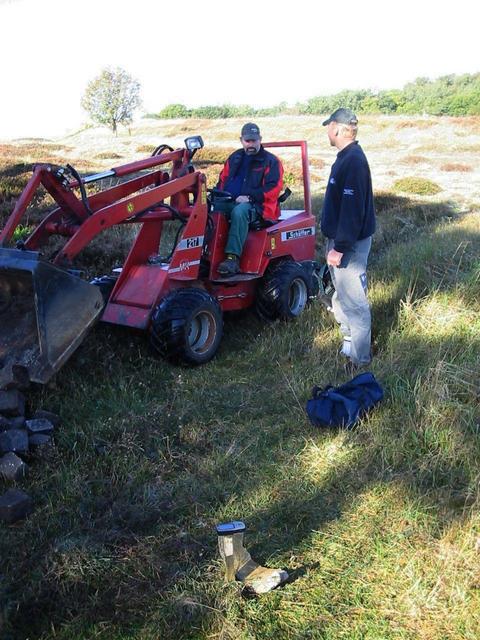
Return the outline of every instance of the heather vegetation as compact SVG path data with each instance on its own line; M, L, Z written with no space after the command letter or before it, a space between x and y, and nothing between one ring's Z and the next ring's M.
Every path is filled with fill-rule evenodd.
M393 190L398 192L409 193L420 195L433 195L441 191L439 185L430 180L419 177L406 177L398 180L393 184Z

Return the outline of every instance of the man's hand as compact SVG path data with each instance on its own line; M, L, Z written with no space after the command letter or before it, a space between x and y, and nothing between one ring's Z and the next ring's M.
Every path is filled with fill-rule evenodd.
M326 257L327 264L330 266L334 266L336 267L340 266L343 255L343 253L339 252L332 248L328 253Z
M236 198L235 202L240 204L241 203L246 203L250 202L250 200L249 196L243 195L241 195Z

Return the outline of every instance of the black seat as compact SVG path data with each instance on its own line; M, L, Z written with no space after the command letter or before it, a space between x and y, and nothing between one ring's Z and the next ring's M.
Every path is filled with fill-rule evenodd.
M273 221L265 219L261 217L256 220L250 223L249 225L249 229L253 231L258 231L266 228L271 226L277 222L278 221Z
M278 222L278 220L274 221L268 220L263 218L259 218L259 219L249 224L249 229L254 231L258 231L269 227ZM290 189L287 186L285 190L278 198L278 204L283 203L292 193Z

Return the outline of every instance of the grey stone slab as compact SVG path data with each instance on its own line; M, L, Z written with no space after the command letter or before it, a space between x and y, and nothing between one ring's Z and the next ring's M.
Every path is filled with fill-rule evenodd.
M11 429L21 429L25 428L25 424L26 422L24 416L17 416L13 418L8 418L4 416L0 416L0 432L5 431Z
M28 442L28 433L26 430L16 429L12 429L0 433L0 453L16 452L17 453L24 453L28 452L29 443Z
M42 409L38 409L33 413L32 419L45 419L51 422L55 427L59 427L63 421L59 415L47 410Z
M13 452L9 452L0 458L0 476L9 481L15 481L19 480L25 476L28 470L28 466Z
M16 389L9 390L0 390L0 413L6 417L25 416L25 399L22 393Z
M26 421L24 416L15 416L17 417L10 418L9 421L9 428L12 429L24 429L26 425Z
M0 369L0 389L10 390L11 389L17 389L24 390L28 388L30 383L28 370L27 368L17 364L9 363Z
M24 492L18 489L9 489L7 492L0 496L0 520L10 524L26 517L32 511L33 505L32 498Z
M27 430L30 434L43 433L52 433L54 429L54 425L48 420L44 418L35 418L37 419L26 420L26 426Z

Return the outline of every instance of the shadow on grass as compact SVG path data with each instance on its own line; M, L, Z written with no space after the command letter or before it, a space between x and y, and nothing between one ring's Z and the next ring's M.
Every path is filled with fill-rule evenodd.
M3 178L9 178L21 176L32 170L32 164L28 163L20 162L22 163L17 163L0 168L0 183ZM26 180L22 181L26 184Z

